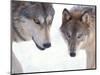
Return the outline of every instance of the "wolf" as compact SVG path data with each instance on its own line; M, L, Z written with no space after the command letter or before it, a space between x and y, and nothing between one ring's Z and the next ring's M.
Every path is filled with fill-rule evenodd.
M95 36L96 30L95 32L96 25L95 27L96 23L95 25L96 20L95 22L96 18L96 7L94 6L78 6L76 5L74 6L69 10L66 8L65 7L62 13L62 24L60 28L61 32L62 35L64 39L68 46L69 54L71 57L75 57L77 54L77 50L82 49L86 50L87 60L87 69L95 69L96 67L96 63L95 65L96 60L95 53L96 53L95 42Z
M50 47L51 46L50 39L50 26L51 26L54 14L54 10L51 4L47 3L43 3L29 2L14 1L12 4L13 4L12 7L12 13L13 11L12 16L13 16L12 19L13 24L12 25L12 37L13 37L12 39L18 42L19 41L27 41L32 39L35 43L37 47L41 50L45 50L45 49Z
M55 12L53 7L52 4L48 3L31 2L26 1L12 1L12 7L11 5L12 9L11 11L12 13L12 19L11 32L12 36L11 34L12 43L13 41L18 42L32 40L33 40L33 41L36 45L39 50L45 50L45 49L50 47L51 46L50 37L50 29L53 19Z

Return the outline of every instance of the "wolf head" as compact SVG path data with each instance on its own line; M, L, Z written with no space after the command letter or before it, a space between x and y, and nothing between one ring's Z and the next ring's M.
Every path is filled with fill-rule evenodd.
M45 3L40 3L28 2L24 2L20 5L22 6L20 6L15 10L14 10L13 14L14 12L13 16L14 14L13 18L14 16L14 26L19 33L22 38L26 40L28 40L33 39L33 40L38 48L41 50L43 50L50 47L51 46L50 37L50 26L51 26L54 14L54 10L51 4Z
M63 36L65 40L68 44L68 46L69 52L71 57L75 57L76 56L76 52L77 48L80 48L82 44L83 43L84 43L87 38L89 34L89 30L90 24L89 23L90 19L89 15L87 11L81 12L70 12L66 9L64 9L62 15L63 15L62 20L62 24L60 29Z

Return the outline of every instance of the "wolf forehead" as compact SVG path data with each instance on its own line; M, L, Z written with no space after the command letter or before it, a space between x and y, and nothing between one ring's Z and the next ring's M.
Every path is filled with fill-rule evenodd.
M26 17L27 18L34 18L43 17L45 19L49 16L51 16L51 18L54 14L54 10L51 4L45 3L33 3L33 4L29 2L29 5L28 5L21 9L19 13L21 13L18 15L22 15Z
M71 31L73 33L85 31L87 32L86 29L88 29L88 24L87 23L83 21L83 18L86 16L84 15L83 14L80 10L76 11L77 10L71 11L73 10L68 11L67 9L64 9L65 12L63 12L63 19L61 29L62 32L65 33L69 31Z

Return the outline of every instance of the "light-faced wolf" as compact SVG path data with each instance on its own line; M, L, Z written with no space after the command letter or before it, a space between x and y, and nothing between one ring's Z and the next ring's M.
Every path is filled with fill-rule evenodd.
M96 18L95 20L96 14L96 7L94 6L75 6L70 10L68 10L65 8L62 13L62 24L60 28L62 35L65 41L67 42L68 46L69 53L71 57L73 57L77 56L77 53L76 53L78 49L85 49L87 54L87 69L97 68L96 67L95 60L96 62L95 55L95 22Z
M50 47L51 46L50 37L50 29L53 19L55 11L54 10L52 4L48 3L31 2L26 1L12 1L12 19L11 32L12 36L11 34L12 41L21 42L19 41L24 41L33 40L37 47L41 50L45 50L45 49ZM17 59L13 59L11 60L15 60ZM15 68L17 68L16 66Z

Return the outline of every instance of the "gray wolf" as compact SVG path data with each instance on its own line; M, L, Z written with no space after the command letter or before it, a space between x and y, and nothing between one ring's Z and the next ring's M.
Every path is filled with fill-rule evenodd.
M38 48L41 50L43 50L50 47L51 46L50 39L50 26L51 26L54 14L54 10L51 4L47 3L43 3L29 2L13 1L12 6L12 13L13 11L12 16L13 16L12 19L12 31L13 29L12 34L13 39L12 37L12 39L18 42L19 41L25 41L33 39L33 40Z
M81 49L85 49L86 50L87 58L87 69L89 69L96 68L95 59L95 22L96 18L95 20L96 14L96 7L94 6L76 6L78 5L74 6L69 10L68 10L65 8L62 13L62 24L60 28L62 35L65 41L68 45L68 47L69 53L71 57L75 57L77 54L77 50Z
M41 50L45 50L45 49L50 47L51 46L50 37L50 29L53 19L55 12L53 8L52 4L48 3L30 2L26 1L12 1L12 19L11 32L12 36L11 34L12 41L20 42L23 41L33 40L37 47L38 48Z

